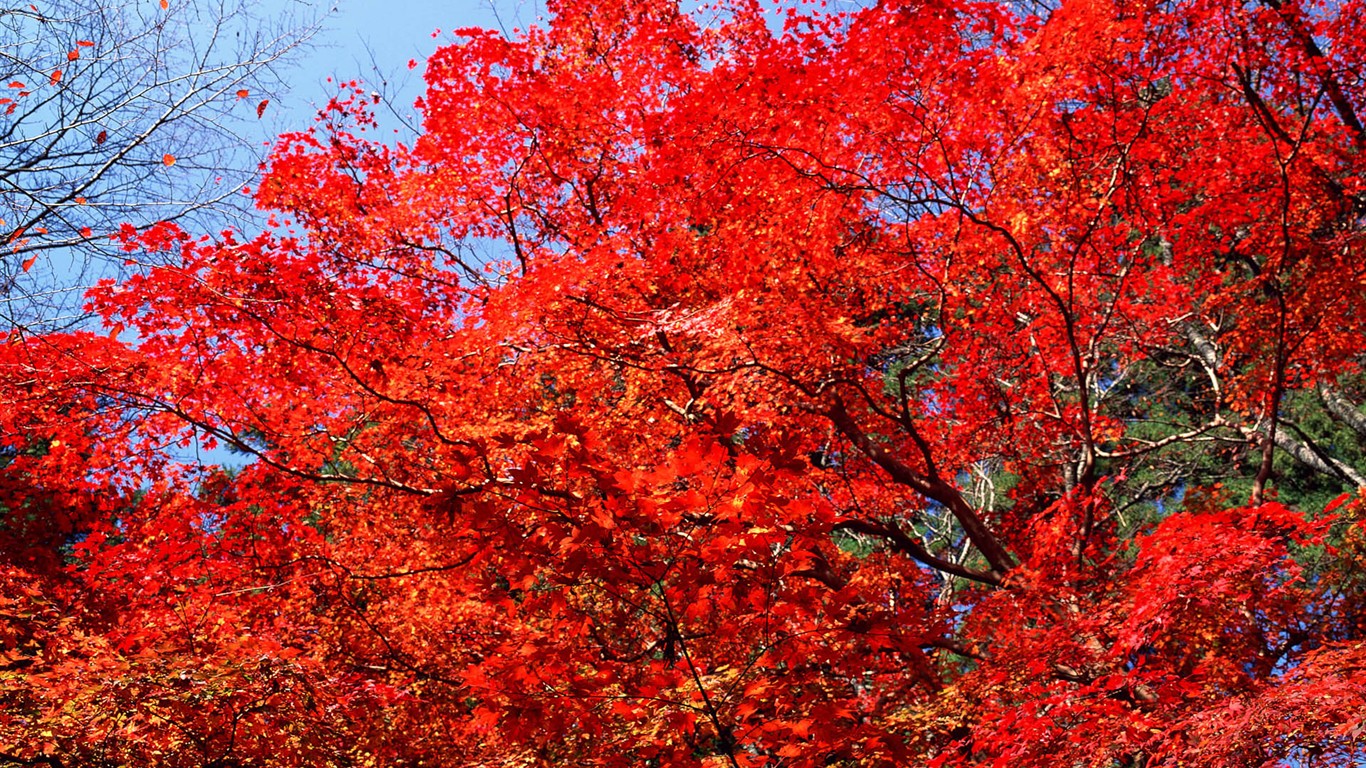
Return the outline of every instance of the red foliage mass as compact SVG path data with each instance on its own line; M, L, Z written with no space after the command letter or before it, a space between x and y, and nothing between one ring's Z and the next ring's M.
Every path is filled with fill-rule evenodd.
M0 349L0 623L0 764L105 765L1137 766L1352 765L1363 757L1366 522L1357 495L1365 417L1355 408L1366 307L1363 173L1364 3L1064 2L1054 9L948 0L825 13L802 4L775 16L743 1L693 16L662 0L552 5L553 20L513 38L471 29L428 61L423 132L411 147L369 141L372 102L359 87L337 98L315 128L282 137L256 194L279 226L259 236L196 237L170 225L123 233L128 249L159 252L158 267L90 294L116 337L10 335ZM205 437L255 458L236 473L175 462L166 448Z

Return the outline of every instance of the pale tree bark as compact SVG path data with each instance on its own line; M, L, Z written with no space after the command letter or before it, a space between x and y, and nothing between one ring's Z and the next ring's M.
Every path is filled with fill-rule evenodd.
M1331 386L1321 382L1317 388L1320 399L1328 412L1334 419L1347 426L1359 435L1366 436L1366 414L1362 413L1352 402Z
M1271 445L1284 451L1293 458L1315 471L1326 476L1333 477L1360 487L1366 487L1366 475L1354 467L1335 458L1306 438L1297 437L1292 425L1282 423L1275 429ZM1217 347L1204 330L1194 324L1188 324L1185 329L1197 359L1209 378L1216 393L1221 391L1221 374L1222 358ZM1334 389L1321 383L1318 388L1319 396L1330 415L1362 435L1366 435L1366 416ZM1255 445L1268 445L1267 434L1271 429L1265 416L1255 424L1239 426L1237 431Z

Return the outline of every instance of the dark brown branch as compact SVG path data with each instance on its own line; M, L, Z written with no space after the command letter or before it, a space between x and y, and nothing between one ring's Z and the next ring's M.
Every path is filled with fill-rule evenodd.
M838 430L866 456L888 473L894 481L944 505L955 517L972 543L983 555L991 566L993 575L998 579L1015 566L1014 560L992 533L978 514L956 489L942 480L925 476L903 463L863 432L845 408L842 402L836 399L834 405L825 412Z
M1003 579L995 573L981 572L933 555L918 542L893 523L881 523L863 520L846 520L835 525L834 530L843 530L882 538L890 543L893 548L932 568L942 572L992 586L1000 587Z
M1305 26L1295 5L1287 5L1281 0L1264 0L1266 5L1277 12L1290 31L1343 123L1351 131L1356 144L1360 147L1366 147L1366 130L1349 99L1326 63L1326 56Z

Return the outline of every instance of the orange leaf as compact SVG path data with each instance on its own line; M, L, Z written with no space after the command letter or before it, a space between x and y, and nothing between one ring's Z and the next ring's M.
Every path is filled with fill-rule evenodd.
M169 6L168 0L160 0L160 6L162 10L168 10Z
M92 237L93 233L91 227L83 227L79 230L82 237L88 238Z
M58 69L53 72L50 78L50 84L54 85L60 82L63 74L62 70Z
M74 49L68 52L68 61L74 61L80 58L79 50Z
M76 43L77 46L84 47L93 47L94 45L93 41L83 40L78 40Z
M168 154L164 154L162 160L163 164L168 167L175 165L176 159L174 155Z
M243 88L236 91L236 94L239 99L242 99L248 97L249 93L248 89Z
M33 256L22 262L21 267L24 272L28 272L36 261L37 256Z

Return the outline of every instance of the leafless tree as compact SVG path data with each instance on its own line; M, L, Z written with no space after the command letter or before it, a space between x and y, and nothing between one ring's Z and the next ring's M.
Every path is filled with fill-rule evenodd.
M310 3L296 3L297 14L263 13L253 0L74 0L11 0L13 7L0 7L0 247L0 326L39 332L80 323L82 290L100 277L114 275L124 268L120 246L109 238L125 222L141 228L158 221L180 221L194 231L214 231L241 221L251 207L241 189L256 172L268 133L259 127L261 107L279 89L282 68L316 32L321 17Z

